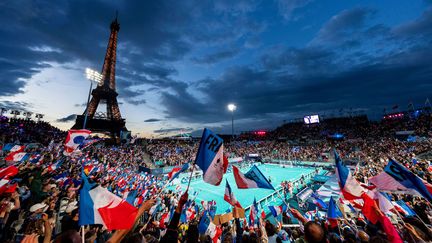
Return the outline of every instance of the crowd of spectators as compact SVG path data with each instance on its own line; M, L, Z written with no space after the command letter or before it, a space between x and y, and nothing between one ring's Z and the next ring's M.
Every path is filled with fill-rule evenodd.
M0 242L81 242L84 234L85 242L214 242L208 233L200 233L199 225L206 203L198 204L188 192L174 191L161 191L168 182L163 176L154 176L140 171L140 166L148 167L143 159L147 152L154 162L162 161L164 166L177 165L193 161L199 141L163 140L150 140L140 145L131 144L118 146L98 144L87 147L78 158L62 156L62 142L66 134L46 123L18 119L2 120L0 130L0 138L3 144L10 143L20 144L31 143L41 143L40 147L25 150L39 156L36 162L31 159L12 165L3 165L0 174L2 181L0 193ZM377 122L366 121L362 118L354 119L334 119L311 127L300 124L287 124L270 133L266 139L233 140L225 143L225 152L230 158L244 157L250 154L259 154L262 158L332 162L332 149L336 148L344 159L359 161L357 170L353 172L357 181L368 184L368 178L382 171L388 157L393 157L425 181L432 183L430 161L416 156L432 150L431 129L431 116L422 116L415 120L396 120ZM390 234L387 221L372 224L359 216L340 218L338 227L332 228L325 218L306 219L304 214L293 207L289 212L301 223L299 228L286 227L259 217L259 223L250 225L243 219L235 218L217 227L218 240L222 242L400 242L401 237L406 242L427 242L432 240L431 227L431 204L420 197L409 195L392 195L395 201L401 199L413 208L420 218L409 218L401 216L401 221L395 223L396 231ZM133 189L138 191L134 205L139 208L135 226L129 230L108 231L103 225L79 226L79 192L84 169L89 179L121 197ZM395 137L395 131L414 130L415 141ZM331 139L327 136L336 133L344 134L344 140ZM17 168L8 178L3 174L5 168ZM183 219L182 214L186 209L195 211L193 215ZM172 211L169 222L161 221L162 216ZM283 218L291 223L288 212L283 212Z

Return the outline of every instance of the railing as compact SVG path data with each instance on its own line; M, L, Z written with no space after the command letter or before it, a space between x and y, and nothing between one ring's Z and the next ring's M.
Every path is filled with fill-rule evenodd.
M261 205L262 202L265 201L267 202L266 204L268 204L268 202L269 199L273 199L274 202L274 196L278 197L278 191L280 195L281 193L279 192L283 191L283 188L281 186L277 186L275 191L268 195L262 198L257 201L257 204ZM315 175L319 173L319 172L314 171L309 173L304 176L304 180L306 180L310 179ZM291 181L292 183L293 188L302 178L300 178L293 181ZM245 208L245 211L249 210L251 206L249 206ZM303 189L304 187L302 187L297 190ZM305 183L305 187L306 186L307 183Z

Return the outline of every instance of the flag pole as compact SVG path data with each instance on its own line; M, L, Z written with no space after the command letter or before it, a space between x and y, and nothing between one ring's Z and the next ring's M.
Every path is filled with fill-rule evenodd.
M399 212L395 209L394 211L395 211L398 217L402 222L402 223L405 227L405 223L402 217Z
M192 164L192 169L189 179L187 187L185 192L187 192L189 188L191 181L192 177L195 167L195 163Z
M279 192L278 190L275 190L280 198L281 198L284 204L289 208L290 208L289 205Z
M82 238L82 243L85 243L85 236L84 229L84 225L81 226Z

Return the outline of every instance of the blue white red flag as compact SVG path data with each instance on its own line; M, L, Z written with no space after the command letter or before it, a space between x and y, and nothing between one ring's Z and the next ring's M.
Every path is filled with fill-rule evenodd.
M227 180L226 181L226 186L225 190L224 199L226 201L233 206L242 208L242 207L235 197L233 192Z
M351 200L355 199L359 199L364 191L364 190L359 183L352 175L349 169L343 163L336 150L334 151L336 168L336 173L341 191L345 199Z
M124 200L98 185L92 184L89 183L84 173L82 173L83 185L80 190L79 213L79 225L86 225L101 224L106 226L108 230L123 229L129 229L133 226L138 210L133 206Z
M58 162L52 164L49 166L48 167L48 172L51 172L59 168L60 168L61 164L62 166L63 160L61 160L57 161Z
M258 210L258 205L256 201L256 198L254 198L254 201L249 210L250 211L249 216L249 224L250 226L254 226L255 224L256 218L257 220Z
M329 222L332 227L337 227L337 219L343 217L342 213L336 204L332 196L331 196L328 207L327 216Z
M320 199L318 195L314 193L312 193L311 196L312 202L320 209L326 210L327 208L327 204L321 199Z
M335 201L331 195L331 197L329 203L327 214L327 217L335 219L343 217L342 213L338 207Z
M43 155L39 154L34 154L30 156L29 161L34 164L39 164L40 162L44 157Z
M2 179L12 177L16 175L19 171L17 167L13 165L10 165L10 166L0 169L0 179Z
M283 210L282 206L268 206L270 211L274 217L276 217L282 213L283 211Z
M19 145L11 143L9 143L5 145L2 149L3 151L16 152L20 152L24 151L25 147L24 145Z
M22 162L26 160L30 157L30 154L25 152L10 152L5 158L6 161Z
M223 143L223 139L218 136L209 130L210 129L205 128L203 133L198 151L195 162L203 171L203 180L208 183L214 185L218 185L222 182L222 178L226 171L228 166L228 162L227 158L223 154L223 150L224 148Z
M222 233L222 230L212 222L212 220L208 212L206 211L205 211L198 225L198 230L200 234L204 234L210 236L210 237L214 243L217 243L219 238Z
M166 224L168 224L168 223L170 219L170 214L169 212L165 212L161 217L159 223L160 228L164 229Z
M189 167L189 163L184 164L182 167L177 167L173 168L171 172L168 173L169 183L170 183L182 173L186 171Z
M233 165L233 172L234 176L237 186L240 189L257 188L262 188L275 190L271 183L270 183L264 175L259 169L258 167L254 165L246 174L243 174L237 167Z
M135 201L136 197L138 193L138 190L132 190L128 191L128 192L124 194L123 199L125 199L129 204L133 205Z
M68 154L69 154L75 151L80 145L84 143L85 139L91 134L91 131L85 129L81 129L79 130L69 130L65 142L65 153Z
M390 160L383 172L369 179L370 182L377 186L377 188L384 191L388 191L396 193L402 193L422 196L430 202L432 202L432 196L428 188L422 180L403 166L396 162L392 160Z
M400 200L396 202L392 202L395 207L397 211L401 212L405 217L411 217L416 215L416 214L413 209L412 209L402 200Z

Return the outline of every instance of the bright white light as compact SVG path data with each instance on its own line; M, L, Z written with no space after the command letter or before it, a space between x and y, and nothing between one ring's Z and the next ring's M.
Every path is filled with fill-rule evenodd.
M236 105L232 104L228 104L227 108L228 106L228 110L233 111L236 109Z
M86 68L86 73L87 79L91 80L92 81L96 81L94 82L100 83L103 77L102 76L100 73L92 69L88 68Z

